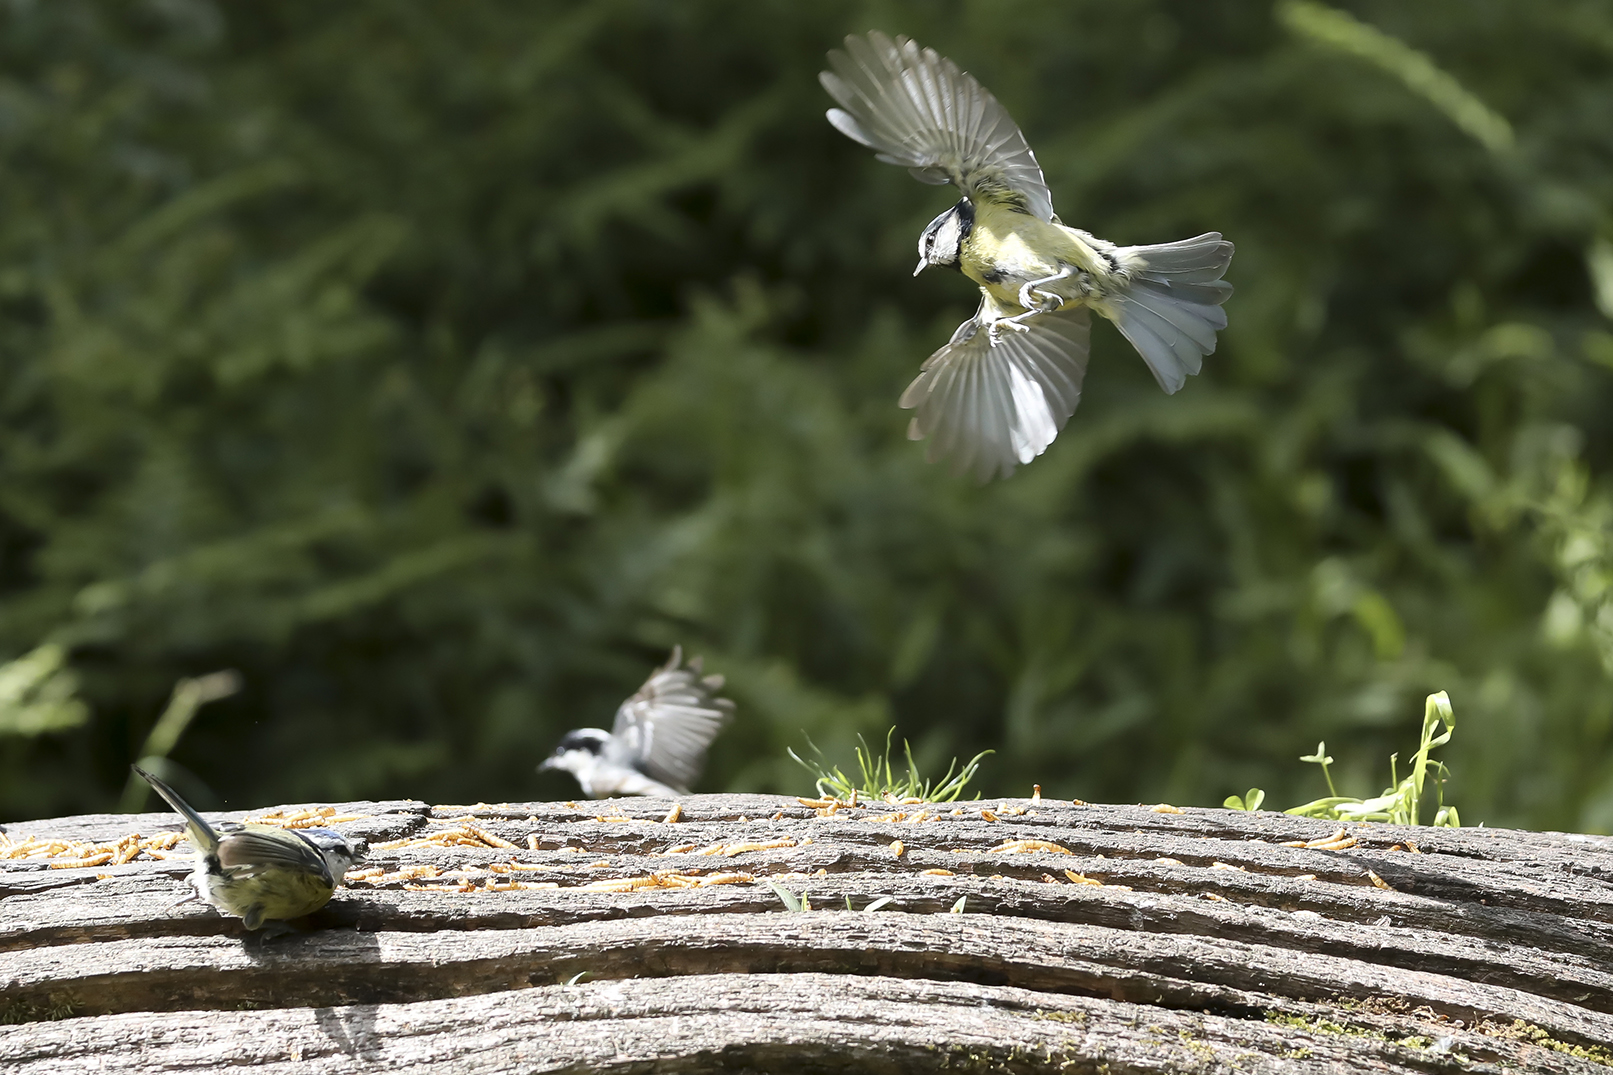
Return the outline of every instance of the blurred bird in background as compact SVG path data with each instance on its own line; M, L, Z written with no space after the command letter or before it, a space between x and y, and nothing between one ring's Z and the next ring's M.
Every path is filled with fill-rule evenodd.
M1140 353L1164 391L1173 394L1216 348L1216 332L1228 324L1221 306L1233 289L1222 278L1235 249L1216 232L1161 245L1122 247L1060 222L1036 158L1005 108L966 71L908 39L871 32L828 54L833 71L820 73L821 84L842 107L827 111L828 121L842 133L877 152L877 160L904 166L923 183L956 185L964 197L923 229L915 275L930 265L954 267L981 286L981 306L927 362L899 403L918 410L909 427L910 439L931 438L926 458L952 457L955 469L988 480L1029 462L1046 449L1078 404L1089 352L1089 308L1112 321Z
M618 708L612 731L586 727L566 734L539 770L563 770L574 774L586 795L595 798L623 795L675 796L685 794L702 769L707 747L733 714L734 703L715 694L725 683L721 675L704 675L698 656L684 665L681 647L675 647L667 664L653 672L641 688Z
M328 902L348 869L368 851L364 840L351 841L328 828L288 829L264 824L224 822L212 827L163 781L136 765L132 770L147 781L186 822L188 836L198 855L189 879L200 899L226 914L242 918L248 930L257 930L269 921L283 921L314 913Z

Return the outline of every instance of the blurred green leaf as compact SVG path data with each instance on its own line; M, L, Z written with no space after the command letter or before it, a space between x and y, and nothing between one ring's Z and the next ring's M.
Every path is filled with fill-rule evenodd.
M0 735L33 736L76 728L89 721L90 710L76 695L78 677L66 667L66 653L61 645L46 643L0 667Z
M1276 9L1279 18L1292 32L1359 58L1391 74L1446 114L1454 124L1496 153L1510 151L1514 142L1511 125L1430 59L1427 55L1341 10L1310 0L1280 0Z

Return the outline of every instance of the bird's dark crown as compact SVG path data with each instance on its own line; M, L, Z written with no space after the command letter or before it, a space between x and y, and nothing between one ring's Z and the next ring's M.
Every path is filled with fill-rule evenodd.
M367 847L367 842L361 839L351 840L332 830L323 828L312 828L308 829L295 830L318 849L324 851L357 852L362 847Z
M558 743L553 753L557 757L573 750L596 754L601 753L609 734L599 729L578 729L567 733Z

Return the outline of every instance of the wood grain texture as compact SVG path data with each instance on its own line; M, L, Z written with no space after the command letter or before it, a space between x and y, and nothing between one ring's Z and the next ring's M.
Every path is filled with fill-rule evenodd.
M409 802L340 804L341 830L383 845L365 862L393 876L354 883L292 935L268 940L194 902L181 906L184 860L54 870L45 862L0 861L0 1017L26 1021L0 1028L0 1070L354 1070L354 1065L449 1071L1103 1071L1120 1072L1613 1071L1600 1045L1613 1040L1613 840L1568 834L1351 826L1339 850L1282 846L1332 836L1338 825L1272 814L1004 800L940 806L873 804L824 815L790 798L697 795L668 823L666 801L435 807ZM9 835L101 841L173 827L171 815L110 815L8 825ZM699 879L727 873L736 884L597 892L597 882L656 875ZM806 897L813 910L791 912L767 882ZM459 845L418 842L449 830L475 834Z
M249 1069L265 1072L337 1072L378 1069L402 1072L772 1072L1095 1071L1184 1075L1203 1072L1423 1072L1440 1069L1423 1048L1385 1039L1310 1033L1250 1020L1004 987L813 974L708 975L696 980L587 983L409 1004L219 1013L207 1019L129 1014L76 1021L75 1034L42 1035L37 1024L0 1041L0 1065L21 1075L41 1075L94 1063L111 1073ZM1475 1049L1476 1070L1495 1070L1498 1062L1517 1064L1532 1047L1457 1031L1446 1058ZM1564 1074L1606 1070L1564 1056Z

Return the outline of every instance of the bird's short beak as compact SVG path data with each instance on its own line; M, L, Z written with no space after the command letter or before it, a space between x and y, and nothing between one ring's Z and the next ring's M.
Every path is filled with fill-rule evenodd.
M557 760L553 755L539 765L536 770L540 772L557 768Z
M927 268L929 263L922 255L913 273L914 278Z

